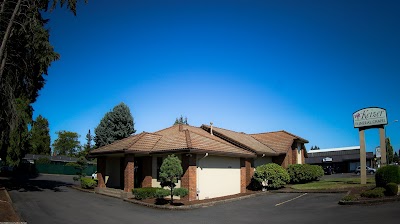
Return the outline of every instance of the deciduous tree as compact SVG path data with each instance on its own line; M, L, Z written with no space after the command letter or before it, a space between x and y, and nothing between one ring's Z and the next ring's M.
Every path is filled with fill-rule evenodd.
M69 156L74 157L76 156L80 149L79 135L75 132L65 131L61 131L55 133L58 134L58 138L54 141L53 146L54 152L58 155L65 155Z

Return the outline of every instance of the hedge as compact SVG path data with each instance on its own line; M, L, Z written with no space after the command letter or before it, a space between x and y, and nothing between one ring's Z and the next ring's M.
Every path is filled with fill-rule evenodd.
M134 195L136 199L140 200L150 198L155 198L156 191L163 188L158 188L147 187L143 188L136 188L132 190L132 192Z
M400 167L395 165L388 165L378 169L375 175L375 180L377 188L378 187L386 187L387 184L392 182L393 183L400 184Z
M287 171L290 177L290 182L293 183L305 183L317 180L324 175L324 172L322 167L318 165L300 164L292 164L288 166Z
M173 194L174 196L178 196L182 198L183 197L187 196L188 194L188 189L184 188L174 188L173 190Z
M256 168L256 170L254 174L254 179L261 183L262 181L267 180L268 180L268 188L272 188L275 189L283 187L284 185L290 181L290 177L288 173L284 168L277 164L273 163L268 163L270 164L265 164L260 166Z
M361 195L362 197L373 198L379 198L384 196L385 188L380 187L376 187L376 188L362 192Z
M389 196L393 196L397 195L398 191L398 185L395 183L388 183L385 188L386 189L385 194L385 195Z
M84 177L80 179L81 183L81 187L85 189L94 189L97 185L97 181L94 180L90 178Z

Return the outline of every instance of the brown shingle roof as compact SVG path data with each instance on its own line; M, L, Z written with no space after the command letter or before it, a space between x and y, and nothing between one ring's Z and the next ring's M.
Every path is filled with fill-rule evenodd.
M241 133L229 130L216 127L213 126L213 134L233 144L251 151L260 154L272 155L273 156L277 155L279 154L272 149L272 148L265 144L263 144L259 141L258 141L250 135L249 134ZM203 125L200 127L208 132L210 132L211 127L207 125Z
M211 135L201 128L189 126L190 125L175 125L168 128L152 133L148 133L144 132L140 134L128 137L105 146L99 148L92 151L91 154L112 153L120 152L133 153L155 153L180 150L187 150L193 152L206 152L216 154L248 157L252 157L256 156L252 153L223 140L215 136Z
M251 134L252 138L253 137L262 143L269 146L277 152L280 153L286 153L291 147L295 139L303 143L308 143L308 141L304 139L285 131L278 131L276 132L271 132L256 134Z

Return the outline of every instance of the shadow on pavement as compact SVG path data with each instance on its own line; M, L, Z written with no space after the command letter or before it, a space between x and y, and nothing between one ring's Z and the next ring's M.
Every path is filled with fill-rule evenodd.
M21 192L29 192L36 191L51 190L55 192L61 192L66 191L59 188L65 186L71 186L72 184L59 181L49 180L38 180L21 177L14 177L12 178L4 178L0 179L0 186L5 187L8 191L12 191L15 190Z

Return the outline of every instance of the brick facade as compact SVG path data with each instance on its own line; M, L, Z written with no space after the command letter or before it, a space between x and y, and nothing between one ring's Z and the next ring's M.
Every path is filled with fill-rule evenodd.
M125 160L124 179L124 191L126 192L130 192L134 187L134 155L128 154L126 154L125 156Z
M191 154L191 156L182 155L182 159L183 175L181 179L181 187L185 188L189 190L189 195L182 199L190 200L188 201L196 200L197 198L197 173L196 158L196 154Z
M254 173L254 168L252 167L250 159L246 159L242 158L240 160L240 179L241 187L240 185L241 191L239 192L244 193L246 193L248 185L250 184L252 176L253 171Z
M104 188L106 187L105 182L106 163L106 157L98 157L97 160L97 171L98 187L100 188Z
M143 187L152 187L152 157L148 156L142 158L142 175L143 179L141 185Z

